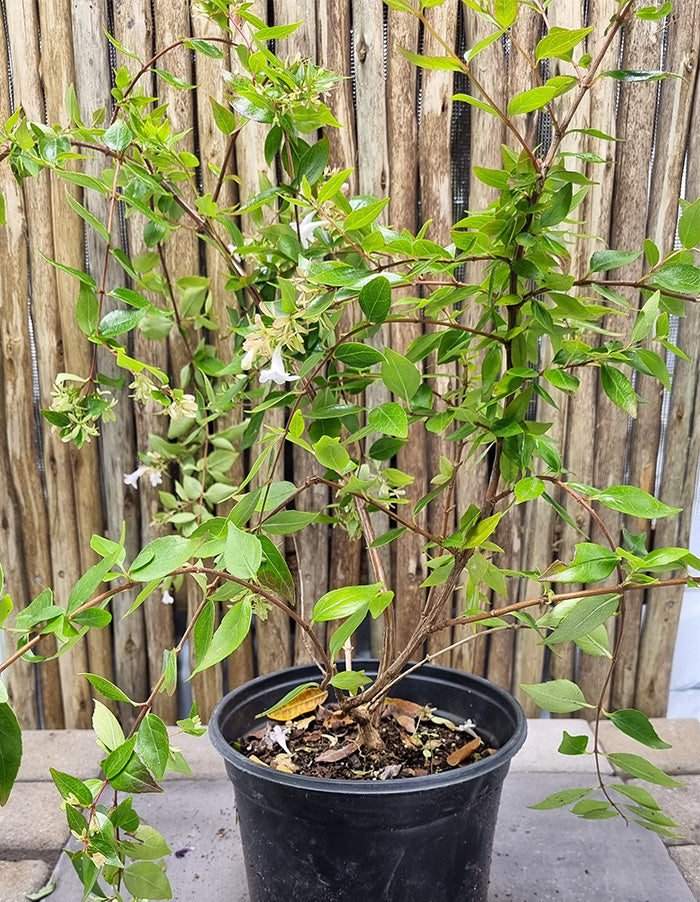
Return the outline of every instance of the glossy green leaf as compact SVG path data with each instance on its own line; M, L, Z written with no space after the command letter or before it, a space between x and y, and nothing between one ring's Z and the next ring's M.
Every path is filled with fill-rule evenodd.
M411 62L422 69L445 70L461 72L463 68L457 60L452 57L445 57L427 56L411 52L402 47L398 47L399 51Z
M572 57L572 50L594 29L590 27L581 29L568 29L552 26L547 35L539 41L536 50L536 61L539 62L546 58L556 58L570 61Z
M681 512L682 509L668 506L643 490L634 486L620 485L610 487L602 491L596 492L592 497L609 508L631 516L648 519L664 518Z
M371 202L354 210L348 214L345 220L344 227L346 231L352 231L364 228L375 221L389 202L388 198Z
M137 703L131 699L117 686L104 677L96 674L88 673L80 674L85 677L96 690L106 698L116 701L130 704L134 707Z
M132 139L132 134L130 129L126 122L122 119L117 119L105 132L103 136L103 143L110 149L120 154L128 148Z
M125 768L132 756L136 740L134 736L112 750L109 754L102 762L102 767L105 777L110 780L115 777Z
M350 457L345 447L341 444L339 439L323 434L313 447L316 458L322 466L340 473L344 472L350 463Z
M635 777L657 785L668 787L678 787L683 785L682 781L677 781L642 757L637 755L626 753L611 753L606 756L612 765Z
M93 799L92 791L84 782L69 774L57 770L52 767L49 769L53 780L62 798L70 804L76 804L81 807L88 808L92 805Z
M362 287L359 294L358 301L363 312L371 322L379 323L385 321L391 306L391 286L386 276L377 276Z
M641 256L641 252L633 251L626 251L605 250L595 252L592 256L590 262L590 272L595 273L615 270L628 265L635 261Z
M545 107L549 103L557 96L557 89L554 87L543 86L530 89L519 94L512 98L508 105L508 114L512 116L529 113Z
M700 244L700 197L693 202L682 205L682 211L678 226L678 233L682 246L687 249L692 249Z
M8 800L18 772L22 757L23 747L21 729L16 716L7 701L1 701L0 706L0 806L4 806Z
M517 16L517 5L516 0L495 0L494 7L494 15L498 23L502 28L507 29L514 23Z
M592 708L586 701L582 691L579 686L569 680L559 679L537 684L521 684L520 688L534 701L536 705L544 710L559 714L575 712L585 707Z
M371 678L365 675L364 671L341 671L332 677L330 681L331 685L337 688L354 693L364 686L372 682Z
M347 342L340 345L334 356L348 367L364 369L383 362L384 358L383 354L372 346L355 342ZM368 309L363 311L372 321L373 317L370 312L376 309L366 296ZM388 304L385 313L380 314L378 321L383 321L389 308ZM377 280L372 281L366 287L374 284ZM392 297L389 292L389 304Z
M347 617L368 606L370 602L382 592L382 583L370 584L372 585L348 586L334 589L322 596L314 605L312 623L327 621Z
M563 737L558 750L559 754L569 755L580 755L586 753L589 737L585 735L572 736L567 731L563 731Z
M569 805L574 803L588 795L594 791L593 787L589 788L579 788L563 790L552 794L540 802L527 807L536 810L551 810Z
M157 781L164 776L167 764L169 752L169 739L166 726L158 716L149 712L145 717L139 727L137 735L137 750L140 758L153 774Z
M285 559L272 541L265 535L259 536L263 552L263 561L258 570L258 579L261 584L271 589L293 605L295 596L295 586L293 578Z
M123 881L127 890L136 898L152 900L165 900L172 899L172 891L168 880L162 868L152 861L138 861L125 868L123 872Z
M622 732L645 746L656 749L668 749L672 746L661 740L647 716L637 709L621 709L607 715L613 724Z
M340 653L343 647L356 631L364 620L367 615L370 604L366 603L344 620L331 635L329 641L329 651L331 659L334 660Z
M228 135L232 134L235 130L236 126L236 121L235 114L229 109L221 105L214 97L209 97L216 126L223 134Z
M663 290L676 292L695 296L700 294L700 269L690 264L674 263L669 263L662 266L651 275L648 280L650 284Z
M680 77L673 73L654 70L650 71L646 70L626 70L616 69L602 72L598 77L608 77L624 83L649 82L656 81L672 77Z
M271 535L285 535L294 533L304 528L316 520L318 516L316 512L311 512L291 510L283 510L265 520L263 524L263 528L265 532Z
M612 366L605 364L601 364L601 384L605 393L615 405L632 418L636 418L638 405L636 394L630 380L619 370Z
M540 479L536 477L524 477L515 484L514 489L515 498L518 503L534 500L542 495L545 489L545 483Z
M111 311L104 316L100 322L98 330L101 337L112 337L120 335L130 331L137 326L146 314L146 309L138 309L122 310L121 309Z
M133 562L129 570L130 574L134 580L141 582L149 582L166 576L182 567L192 556L199 544L199 540L190 540L178 535L167 535L155 539L148 543L139 553Z
M227 524L227 532L223 555L224 565L230 574L246 580L254 580L262 560L262 548L259 538L255 535L238 528L232 521Z
M596 582L607 578L615 569L618 563L618 558L616 554L600 545L593 543L580 543L576 545L574 561L565 569L547 578L558 582L567 583L577 582L581 583Z
M405 410L400 404L393 402L386 402L378 407L371 409L368 416L368 422L375 430L386 435L402 438L408 437L408 418Z
M385 351L385 358L381 368L382 378L386 387L396 395L409 402L418 389L421 383L421 376L416 366L405 357L387 347Z
M604 623L616 612L619 605L619 596L613 595L602 595L604 596L585 597L578 599L570 608L567 614L547 637L545 641L546 645L554 645L576 640L591 633L599 626Z
M227 611L213 636L207 653L194 669L190 678L207 668L217 664L236 650L248 635L252 619L252 605L250 599L244 598Z

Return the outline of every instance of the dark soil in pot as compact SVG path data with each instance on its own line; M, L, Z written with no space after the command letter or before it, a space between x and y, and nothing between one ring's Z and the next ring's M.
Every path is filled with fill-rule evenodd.
M210 738L225 760L228 775L234 786L251 902L407 902L415 899L430 902L485 902L492 844L502 785L512 758L525 740L526 724L522 711L510 695L485 680L460 672L429 665L403 679L396 695L433 708L455 722L474 721L488 745L498 750L475 763L444 773L388 780L329 780L283 773L250 760L229 745L259 725L254 716L269 708L295 686L319 677L315 666L302 666L255 679L226 696L218 705L210 721ZM377 672L371 663L357 662L370 675Z

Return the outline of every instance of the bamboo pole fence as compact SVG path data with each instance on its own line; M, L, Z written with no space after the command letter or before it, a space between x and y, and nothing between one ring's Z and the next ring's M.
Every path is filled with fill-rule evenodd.
M115 538L126 521L129 556L159 533L153 523L158 493L146 484L136 493L121 477L133 470L150 434L163 434L165 419L121 396L116 422L105 425L101 438L79 451L60 442L37 411L48 404L55 374L86 371L89 348L74 338L75 283L45 261L43 254L75 267L99 265L105 248L69 211L64 184L44 174L19 186L0 168L0 187L7 201L7 224L0 229L0 555L17 610L51 584L63 603L81 572L92 564L89 538L95 532ZM501 123L475 108L452 104L452 93L470 89L466 77L449 72L416 70L398 51L438 52L414 19L370 0L255 0L255 13L270 24L303 20L284 52L310 58L346 76L329 101L344 129L331 133L331 167L354 168L351 189L391 199L385 222L414 231L429 219L434 237L445 240L454 221L493 200L493 190L470 175L470 166L499 167L501 144L509 142ZM666 23L634 23L609 51L606 67L664 68L684 76L646 85L601 85L578 113L576 125L591 124L620 139L604 146L605 165L579 164L597 181L581 206L581 233L599 235L614 249L638 248L647 236L669 251L680 194L693 200L700 192L700 91L696 90L700 32L700 4L679 4ZM65 121L64 96L72 83L84 116L108 102L114 70L128 61L108 43L105 32L144 58L178 37L214 33L188 0L0 0L0 116L4 121L20 104L30 117L50 124ZM645 402L632 422L608 401L591 373L583 374L584 390L556 411L554 430L579 481L601 486L629 481L684 509L681 517L657 523L650 536L655 546L687 544L700 443L700 417L695 416L699 363L678 361L670 394L641 376L635 386ZM131 618L120 620L133 599L116 601L113 625L59 659L36 669L22 661L6 678L12 702L25 727L89 727L92 707L89 686L78 674L90 670L117 681L131 697L145 697L160 671L164 650L173 647L198 598L183 586L173 607L152 599ZM637 705L651 715L664 715L682 593L680 588L630 600L620 663L609 693L616 707ZM565 649L551 658L533 635L508 632L458 646L442 662L486 675L515 692L530 715L536 712L517 684L577 675L585 692L597 698L606 662ZM340 531L321 525L284 543L305 609L329 588L359 582L368 571L363 551ZM224 159L227 139L215 129L208 97L223 98L220 64L181 48L169 58L179 77L199 84L197 92L178 92L159 81L158 89L193 151ZM194 680L194 695L205 718L226 687L309 656L285 619L272 614L232 659ZM541 503L499 529L496 540L508 549L508 566L525 569L544 559L569 559L578 536ZM422 605L425 562L418 536L391 545L385 559L399 591L399 640ZM274 177L264 158L260 127L251 122L227 157L238 184L226 182L223 189L243 199L257 193L261 173ZM474 61L482 84L498 99L529 86L529 74L504 42L494 43ZM461 52L484 37L484 25L466 16L458 0L427 10L433 26ZM396 464L415 475L415 497L425 493L440 454L451 456L449 443L422 436L408 442ZM166 245L163 262L173 282L185 274L213 274L211 254L189 233ZM560 0L551 6L551 25L577 28L584 5L591 20L608 21L616 0ZM192 354L192 345L177 334L166 343L147 345L163 369L177 374ZM700 318L692 312L678 324L678 343L693 353L700 345ZM113 239L135 256L145 249L131 221L121 221ZM401 353L423 328L416 323L413 334L393 335L388 323L374 340ZM487 474L478 471L456 487L457 508L465 509ZM518 42L533 48L541 36L535 15L519 23ZM594 529L585 512L565 496L559 499L583 532ZM177 717L179 698L162 695L155 710L170 723ZM531 583L510 581L511 602L537 594ZM212 285L216 310L225 316L226 293L221 276ZM526 127L546 142L547 121L531 113ZM597 245L584 239L571 264L580 267ZM107 202L92 196L82 201L103 221ZM575 150L601 152L599 142L580 134ZM319 486L306 502L318 507L328 496ZM117 266L107 274L111 288L125 283ZM426 527L444 511L430 509L421 515ZM231 353L227 335L218 336L220 354ZM248 459L240 457L231 478L240 478ZM607 526L619 533L622 518L607 516ZM135 337L136 351L145 350L146 339ZM380 637L373 633L367 641L375 651ZM202 170L204 193L213 176Z

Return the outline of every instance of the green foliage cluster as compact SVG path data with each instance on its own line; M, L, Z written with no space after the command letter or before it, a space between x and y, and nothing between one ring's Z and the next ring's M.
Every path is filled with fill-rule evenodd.
M202 600L179 645L165 653L162 673L147 701L136 701L98 674L86 676L103 697L138 707L140 716L128 737L108 709L96 701L93 725L104 756L102 779L87 782L52 770L80 849L71 855L88 899L171 898L171 889L159 861L169 850L132 808L131 794L158 790L165 770L187 768L164 723L149 710L157 693L176 690L178 654L190 638L198 673L230 655L272 606L285 610L305 636L345 712L375 716L386 693L429 637L452 624L536 631L549 649L574 641L583 652L616 661L605 624L623 609L626 591L673 582L672 573L700 564L685 548L646 549L643 536L629 535L604 545L582 540L569 563L545 561L540 571L518 574L500 567L495 528L520 503L548 502L573 527L555 495L565 491L579 500L599 524L598 504L634 519L655 520L678 512L636 487L623 485L596 487L570 482L549 422L531 417L533 398L552 408L579 389L582 369L596 369L608 399L633 418L637 412L634 372L671 386L666 354L685 356L671 341L670 320L700 293L700 272L693 255L700 242L700 201L682 203L678 248L666 256L649 240L642 251L598 249L583 274L570 271L576 212L593 181L576 164L604 162L601 156L566 152L572 119L582 99L600 77L629 82L658 80L665 72L600 71L604 49L633 16L651 21L668 15L670 2L654 7L618 0L598 57L584 51L593 28L547 28L549 0L463 0L466 11L487 20L492 33L460 59L439 35L442 56L405 55L419 67L465 73L473 90L454 97L501 119L514 138L498 170L474 166L475 176L498 192L494 203L457 221L446 246L431 239L429 222L416 235L385 225L386 200L346 194L349 171L330 171L327 129L338 126L324 98L339 78L308 61L284 61L282 43L297 25L265 26L241 0L203 0L202 7L221 28L221 38L181 39L194 52L217 60L230 47L237 71L227 75L223 103L211 99L214 121L231 148L249 121L266 125L265 158L280 171L278 185L262 179L259 192L231 206L220 199L230 176L222 160L199 159L183 148L166 106L142 90L146 72L182 91L193 89L162 67L168 57L142 61L114 42L134 64L115 71L111 116L105 108L85 119L72 89L66 99L70 123L66 128L27 121L19 108L4 126L2 155L20 182L48 169L68 183L67 201L124 271L126 287L114 287L52 260L77 280L76 324L88 342L112 356L139 402L154 401L171 416L167 438L154 436L130 482L177 475L160 493L160 519L177 530L149 543L127 564L124 542L94 536L91 546L100 559L75 585L66 608L56 604L49 588L13 618L9 595L0 600L0 626L17 636L17 651L0 669L19 659L40 661L40 638L53 635L62 654L86 633L111 623L110 601L119 592L139 588L131 612L178 578L194 579ZM274 540L319 522L335 524L368 545L376 579L372 585L337 588L316 600L308 624L294 608L295 582ZM538 11L546 27L531 67L553 58L569 65L571 74L541 80L500 107L484 92L470 63L487 45L510 36L523 6ZM91 373L59 375L53 405L43 414L64 440L81 445L92 438L113 407L117 382L99 373L95 360ZM376 551L410 530L423 536L428 559L425 608L409 642L398 648L393 633L396 600ZM665 835L674 827L644 788L602 785L557 793L538 807L569 806L582 817L596 819L622 815ZM563 714L591 707L645 746L663 747L645 716L637 711L608 712L568 680L522 687L545 710ZM191 273L169 277L162 249L184 227L217 253L226 276L228 322L214 316L211 277ZM439 497L450 506L459 474L486 458L492 470L487 492L459 514L459 528L432 535L417 524L417 515ZM427 495L409 503L404 492L415 476L395 465L396 456L419 428L444 437L455 453L441 459ZM367 617L384 620L383 656L376 681L335 663ZM129 335L136 330L155 342L180 334L190 357L176 386L160 368L130 353ZM21 757L21 732L0 681L0 803L9 797ZM506 576L539 579L549 610L538 619L506 602ZM301 448L323 473L294 484L268 476L289 445ZM116 206L141 225L146 252L132 259L112 241ZM385 323L431 326L401 353L369 343ZM551 116L555 137L545 150L527 145L518 117L541 109ZM663 786L676 783L637 755L610 754L610 761L630 774ZM613 273L644 254L645 272L633 285L644 298L639 310L631 307ZM331 489L332 503L322 511L297 510L294 501L319 481ZM431 28L425 10L445 0L384 0ZM564 735L561 752L602 755L580 737ZM241 481L232 479L233 465L255 445L259 452ZM105 224L90 211L91 193L107 199L111 213ZM381 382L393 400L369 407L364 392ZM196 172L207 166L217 179L215 191L201 194ZM313 623L338 621L325 649L312 629ZM75 165L88 155L101 159L102 175L88 175ZM369 513L388 512L392 528L376 536ZM461 583L461 615L451 619L448 601ZM555 596L548 583L594 586ZM195 709L179 729L202 732ZM486 610L488 592L503 596L502 609ZM604 143L613 139L593 127L582 131ZM284 411L284 426L271 425L269 412ZM472 283L463 277L477 262L481 273Z

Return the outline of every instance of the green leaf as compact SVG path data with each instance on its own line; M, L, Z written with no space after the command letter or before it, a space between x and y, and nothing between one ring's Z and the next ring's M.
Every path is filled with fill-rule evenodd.
M386 387L396 395L409 402L418 389L421 383L421 376L416 366L405 357L387 347L385 351L385 358L381 368L382 378Z
M4 806L7 802L19 770L23 751L21 729L16 716L7 702L3 700L0 704L0 806Z
M106 698L134 706L138 704L131 699L117 686L105 678L100 675L89 673L80 674L85 677L96 690Z
M295 586L293 578L285 559L271 540L265 535L259 536L263 552L263 561L258 571L258 579L260 583L271 589L288 601L293 605L295 596Z
M562 369L550 367L544 371L544 376L550 384L562 391L576 391L581 383L578 378Z
M139 727L137 735L137 749L140 758L153 774L156 780L161 780L165 773L169 752L169 739L166 726L158 716L152 713L148 713Z
M109 754L102 762L102 767L105 777L110 780L115 777L126 767L132 756L136 740L136 737L132 737L109 753Z
M0 191L0 225L5 225L7 220L6 219L6 208L5 204L4 195Z
M140 582L150 582L164 577L183 566L194 553L199 544L199 540L192 540L176 535L169 535L154 539L141 550L133 562L129 570L130 576Z
M520 688L530 696L538 707L553 713L571 713L585 707L592 708L586 701L582 691L579 686L568 680L560 679L538 684L521 684Z
M260 28L255 32L255 36L258 41L264 41L284 39L297 30L302 23L300 22Z
M576 802L593 792L594 788L581 788L569 789L557 792L547 797L538 803L527 807L536 810L550 810L563 807Z
M575 548L575 557L573 562L565 569L546 578L557 582L568 583L577 582L581 583L596 582L607 578L614 570L618 563L618 556L613 552L596 543L578 543Z
M113 713L98 700L94 700L94 709L92 721L93 728L99 740L107 750L112 751L125 742L123 730Z
M608 70L600 73L599 78L606 77L625 83L648 82L660 80L671 77L682 77L673 73L660 71L628 70Z
M611 753L606 756L612 765L633 776L654 784L669 787L678 787L684 784L672 778L640 756L627 753Z
M379 216L384 208L389 203L389 198L385 198L381 200L371 202L362 207L353 210L345 219L344 227L346 231L359 230L373 223Z
M374 548L382 547L391 543L405 532L407 527L400 527L395 529L390 530L376 538L369 547Z
M138 861L125 868L123 872L123 881L126 888L135 898L153 900L165 900L172 899L172 891L168 880L162 868L157 864L151 861Z
M529 113L544 107L556 97L558 92L556 87L551 87L544 86L531 89L521 93L512 98L508 105L508 114L512 116Z
M391 306L391 287L387 278L383 276L378 276L365 284L360 291L358 301L363 312L371 322L379 323L385 321Z
M335 196L342 187L349 175L354 171L350 168L334 174L323 184L318 193L318 200L319 204L323 203Z
M660 294L658 290L648 299L640 310L636 318L631 335L630 342L633 344L640 342L649 335L655 324L659 312Z
M647 716L636 709L622 709L606 715L619 730L647 747L658 749L668 749L672 746L661 740Z
M663 290L695 295L700 294L700 269L690 264L670 263L664 265L649 276L648 283Z
M615 405L632 418L637 418L637 397L631 382L623 373L614 367L607 364L601 364L601 384L605 393Z
M638 804L652 810L659 810L659 805L651 794L644 788L633 784L617 783L613 783L608 786L614 790L633 800Z
M316 512L311 512L291 510L284 510L263 521L263 528L265 532L271 535L287 535L301 530L316 520L318 516Z
M137 860L151 860L169 855L170 849L164 837L152 826L145 824L138 824L133 833L134 841L123 841L122 847L129 858Z
M25 898L31 902L39 902L39 900L46 898L51 895L52 895L56 888L56 877L52 874L47 883L37 891L32 893L25 893Z
M90 336L95 333L99 320L99 304L94 290L88 285L81 282L76 307L76 322L83 333Z
M371 678L365 675L364 671L354 672L356 671L343 671L336 674L330 681L331 685L337 688L354 693L364 686L372 682Z
M383 588L381 583L371 584L372 585L349 586L334 589L322 596L314 605L312 623L315 623L348 617L360 610L368 607L369 603L382 593Z
M635 16L641 19L653 21L663 19L671 13L673 7L672 0L666 0L660 7L652 6L643 7L635 12Z
M678 233L682 246L687 249L694 249L700 242L700 197L693 202L683 205L680 219L678 227Z
M368 421L372 428L386 435L402 438L408 437L408 419L405 409L399 404L395 402L387 402L371 410L368 416Z
M335 353L335 358L343 363L347 366L357 369L365 369L384 361L384 355L378 350L369 345L362 344L358 342L345 342L339 346ZM378 280L373 280L373 282L367 283L366 287L374 284ZM379 321L383 321L387 313L383 313ZM368 318L372 319L371 314L364 310ZM389 293L389 304L391 298Z
M104 316L99 324L98 330L101 337L114 337L128 332L137 326L146 314L148 310L144 309L136 309L124 310L120 309L111 311Z
M328 435L322 435L318 441L313 445L314 451L316 458L321 465L342 474L346 469L350 463L350 457L346 449L340 442L339 438L334 438Z
M461 72L463 69L462 65L455 59L451 57L439 57L422 55L409 51L402 47L397 47L403 56L415 65L423 69L446 70Z
M516 0L495 0L494 9L494 15L499 25L504 29L509 28L514 22L517 16L517 5Z
M131 130L124 120L118 118L105 132L103 136L103 143L110 149L119 154L123 153L130 145L132 138Z
M106 227L94 216L71 195L70 191L66 187L66 198L71 208L93 229L99 233L106 243L110 241L110 234Z
M560 623L544 640L546 645L553 645L575 640L592 632L599 626L607 621L617 609L619 604L619 595L604 595L577 599Z
M112 616L110 612L99 608L89 608L76 614L70 621L74 624L82 627L99 628L103 628L109 625L112 621Z
M253 534L240 529L232 522L228 522L227 531L223 555L224 564L226 569L231 575L247 580L251 580L255 578L262 560L262 546L258 537Z
M545 485L543 481L536 477L524 477L515 484L514 488L515 498L518 503L534 500L542 495L545 489Z
M572 61L572 50L594 29L591 27L571 30L553 26L549 31L548 35L539 41L536 50L536 63L546 58L554 58Z
M222 49L212 42L202 39L193 39L185 42L185 46L198 52L205 56L215 59L222 59L224 56Z
M210 96L210 101L213 115L216 126L223 134L228 135L232 134L235 130L236 126L236 121L235 114L229 109L220 104L215 98Z
M641 252L634 251L630 252L624 251L604 250L595 252L592 256L590 262L590 272L593 273L615 270L628 265L635 261L641 256Z
M681 508L671 507L661 502L643 490L634 486L618 485L595 493L592 497L609 508L631 516L647 519L654 519L667 517L681 512Z
M332 660L337 657L348 639L355 633L367 615L369 608L368 602L361 607L345 620L340 625L332 634L329 641L329 652Z
M166 692L170 697L174 694L177 684L177 653L175 649L164 649L163 654L162 674L164 677L164 682L161 691Z
M218 663L231 654L239 647L249 633L252 617L252 605L249 598L244 598L243 600L235 604L223 617L219 626L215 632L206 654L192 672L190 679L201 671Z
M70 804L76 804L81 807L88 808L92 805L93 797L91 790L84 782L75 777L63 772L57 770L51 767L49 769L53 780L62 798Z
M559 754L570 755L580 755L586 753L589 736L583 735L572 736L567 731L563 731L563 737L558 750Z

